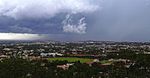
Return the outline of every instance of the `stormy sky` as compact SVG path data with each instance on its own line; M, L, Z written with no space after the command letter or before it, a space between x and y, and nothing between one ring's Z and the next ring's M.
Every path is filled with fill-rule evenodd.
M20 39L26 40L27 39L40 39L61 40L73 41L76 40L98 40L102 41L106 40L117 41L149 41L150 39L150 35L149 37L150 31L150 0L0 0L0 39L7 39L11 40Z

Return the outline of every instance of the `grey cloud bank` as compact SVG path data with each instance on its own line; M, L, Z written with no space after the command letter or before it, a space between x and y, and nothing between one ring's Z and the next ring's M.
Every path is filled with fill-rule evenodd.
M1 0L0 3L0 16L5 16L13 18L16 20L31 19L50 19L54 17L58 14L63 13L71 14L86 13L91 13L101 8L98 4L92 3L94 1L88 0L35 0L12 0L14 1L8 0ZM65 32L80 33L85 33L86 28L86 24L80 21L82 20L78 19L79 21L79 25L71 25L69 22L67 25L67 22L65 23L63 28ZM27 29L28 28L23 27L21 28L25 28L22 30L27 30ZM29 30L31 30L32 29L28 29ZM95 0L97 1L99 0ZM99 2L101 2L100 0Z
M10 0L1 0L0 3L0 15L3 16L7 16L12 17L16 19L33 18L49 18L54 16L59 13L64 13L62 12L67 13L65 12L70 13L79 13L86 12L84 13L91 12L92 12L98 9L99 7L99 5L94 5L94 3L91 3L91 0L12 0L14 1Z

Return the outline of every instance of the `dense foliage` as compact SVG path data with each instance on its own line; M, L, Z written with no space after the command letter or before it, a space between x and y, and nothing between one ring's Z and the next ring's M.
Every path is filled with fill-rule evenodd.
M142 55L135 55L133 59L134 59L134 63L128 68L124 67L124 64L121 62L116 62L112 65L107 66L103 66L98 63L94 63L91 65L83 63L78 62L74 62L74 65L70 66L69 69L65 70L60 68L57 68L57 65L67 64L69 62L65 61L55 61L51 62L46 60L27 60L19 58L13 58L1 60L0 65L0 78L150 78L150 56L148 55L144 55L140 54ZM127 57L130 58L132 57Z

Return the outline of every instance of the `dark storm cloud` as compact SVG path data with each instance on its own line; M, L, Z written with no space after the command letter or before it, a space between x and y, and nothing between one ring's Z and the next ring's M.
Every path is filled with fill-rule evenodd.
M21 20L26 20L30 21L26 23L27 26L25 27L18 27L18 29L23 28L26 30L30 30L31 29L27 28L29 26L27 25L31 25L31 28L36 30L42 29L46 29L47 27L45 26L50 25L54 25L58 23L60 27L59 21L57 19L57 23L55 23L49 24L47 22L47 20L45 21L43 22L46 23L46 24L40 24L44 21L40 21L43 20L47 19L51 20L56 20L51 18L56 17L56 18L60 17L56 15L60 14L67 13L67 15L77 15L81 13L92 13L97 10L101 8L99 4L101 3L101 0L97 0L95 1L100 3L96 3L91 0L41 0L35 0L37 1L31 0L12 0L14 1L8 0L1 0L0 3L0 16L3 16L7 17L12 18L17 21L16 23ZM79 33L85 32L86 28L86 24L87 23L83 22L85 17L81 17L83 18L78 19L78 24L75 24L68 22L60 26L64 26L63 27L64 32ZM37 20L34 22L38 21L38 23L30 23L34 21L32 20ZM75 21L70 18L68 19L67 20L70 20ZM66 19L67 18L63 18L65 19L60 22L62 23L62 21L66 20ZM20 24L16 26L23 26L21 25ZM40 29L39 26L36 25L40 25L41 27ZM47 30L44 31L47 32ZM65 15L64 17L66 17ZM32 25L33 24L35 25ZM36 26L36 29L35 28Z

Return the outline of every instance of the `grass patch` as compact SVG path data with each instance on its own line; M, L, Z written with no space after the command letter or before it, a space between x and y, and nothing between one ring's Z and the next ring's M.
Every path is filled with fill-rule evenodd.
M112 61L104 60L100 61L100 63L104 65L109 65L113 63Z
M81 63L92 62L93 60L94 59L82 58L70 57L58 57L56 58L48 58L49 61L57 61L55 60L61 61L65 61L65 60L69 62L73 62L80 61Z

